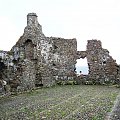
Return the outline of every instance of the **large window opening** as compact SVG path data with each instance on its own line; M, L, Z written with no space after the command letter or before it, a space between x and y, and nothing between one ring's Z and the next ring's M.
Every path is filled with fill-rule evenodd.
M82 59L77 59L76 68L76 72L78 75L81 74L88 75L89 70L87 60L86 58Z

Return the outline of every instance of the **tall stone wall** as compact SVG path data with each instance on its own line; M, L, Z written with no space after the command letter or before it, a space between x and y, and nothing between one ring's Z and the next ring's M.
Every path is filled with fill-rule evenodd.
M83 58L83 60L86 56L88 63L89 69L89 73L88 75L90 79L95 80L98 82L102 82L109 79L110 80L115 80L118 76L119 73L118 66L115 60L109 55L109 51L105 49L102 48L102 46L101 41L95 40L88 40L86 51L77 51L77 43L76 39L67 39L56 37L47 37L43 34L42 30L42 26L39 23L37 19L37 15L34 13L29 13L27 16L27 25L24 30L23 34L12 48L11 50L6 52L4 51L0 51L0 56L2 60L6 67L5 71L5 75L4 79L10 83L11 83L13 87L18 87L24 90L31 89L37 86L41 85L46 86L50 86L54 84L56 80L70 80L77 76L76 75L75 69L76 60L79 59Z
M40 25L37 20L37 16L35 13L31 13L27 15L27 25L24 30L24 33L20 38L16 44L12 49L14 56L16 56L16 66L19 64L21 64L22 68L22 75L20 75L21 83L23 86L28 86L31 88L32 88L37 84L43 84L44 86L48 86L49 81L52 80L51 75L50 64L49 66L50 61L48 59L50 55L50 49L49 51L50 46L52 46L48 38L43 34L41 25ZM25 76L25 74L27 75L29 76ZM24 66L23 64L24 62ZM24 82L24 85L23 84Z
M105 49L102 48L102 46L101 41L97 40L88 40L87 47L87 51L86 49L87 54L87 58L89 69L89 77L93 79L99 81L97 82L101 82L109 80L114 81L116 78L118 73L117 72L117 64L115 60L109 55L109 51Z
M58 75L58 79L72 79L74 75L75 71L75 67L77 56L76 57L77 49L77 43L76 39L70 39L58 38L52 37L50 38L52 41L52 47L51 51L53 54L52 65L53 63L53 68L56 70L54 74L56 74L57 77Z
M35 13L31 13L27 15L27 25L24 30L23 34L11 50L11 52L13 55L14 72L17 77L15 78L20 80L21 87L22 85L23 89L25 89L34 88L36 84L37 85L49 86L55 84L55 81L59 79L69 79L73 78L74 70L75 72L76 57L77 47L77 43L76 39L67 39L51 37L47 37L43 34L42 30L42 26L38 23L37 19L37 15Z

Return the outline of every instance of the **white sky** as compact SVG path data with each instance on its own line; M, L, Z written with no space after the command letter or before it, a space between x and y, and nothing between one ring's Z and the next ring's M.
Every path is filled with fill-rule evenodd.
M43 30L43 33L47 36L51 36L69 38L76 38L78 43L78 50L85 50L86 48L87 40L93 39L97 39L102 41L103 48L108 49L113 57L120 65L120 43L119 45L120 37L120 0L0 0L0 49L3 50L10 50L12 46L16 43L19 38L23 33L25 27L27 23L26 15L31 12L33 12L37 13L39 22L42 26ZM81 64L83 65L86 63L82 62Z

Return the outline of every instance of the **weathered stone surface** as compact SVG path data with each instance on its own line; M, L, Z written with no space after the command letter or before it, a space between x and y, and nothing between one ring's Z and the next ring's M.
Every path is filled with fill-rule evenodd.
M89 69L89 73L87 77L100 83L104 83L104 81L113 81L117 78L120 78L119 75L119 71L118 66L115 60L109 55L109 51L105 49L102 48L102 46L101 41L95 40L88 40L86 51L77 51L77 41L74 37L74 39L67 39L56 37L47 37L43 34L42 30L42 26L39 23L37 19L37 15L34 13L29 13L27 16L27 25L24 30L23 34L10 51L6 52L7 51L0 51L1 62L3 62L6 68L2 71L1 72L1 78L7 81L11 86L12 87L18 88L23 90L32 89L36 86L49 86L54 85L57 80L71 80L76 78L76 74L75 69L76 60L82 58L87 58Z
M27 16L27 25L24 30L23 34L18 41L13 47L10 52L11 52L13 57L12 59L13 67L11 67L12 70L14 74L12 77L15 79L20 81L20 84L21 88L27 90L35 87L35 85L37 86L41 85L45 86L49 86L54 85L56 80L60 79L62 80L73 79L73 76L75 71L76 57L77 47L77 43L76 39L68 39L52 37L47 37L43 34L41 25L38 23L37 19L37 15L34 13L29 13Z
M87 56L87 52L85 51L77 51L77 59L83 58L81 59L83 59Z
M93 79L98 81L99 82L103 82L107 81L106 82L111 80L112 83L116 78L118 73L117 72L117 64L115 60L109 55L109 51L105 49L102 48L102 46L101 41L97 40L88 40L87 47L87 51L86 49L87 54L86 58L87 56L87 58L89 69L89 77Z

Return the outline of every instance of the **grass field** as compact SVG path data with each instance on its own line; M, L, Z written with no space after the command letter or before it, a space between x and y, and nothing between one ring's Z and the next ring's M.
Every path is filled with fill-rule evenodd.
M1 98L0 101L0 120L105 120L109 112L110 112L116 98L119 93L119 89L114 87L102 86L96 86L82 85L84 86L76 85L67 85L65 86L59 86L48 88L44 88L36 90L15 96L11 96L7 98Z

